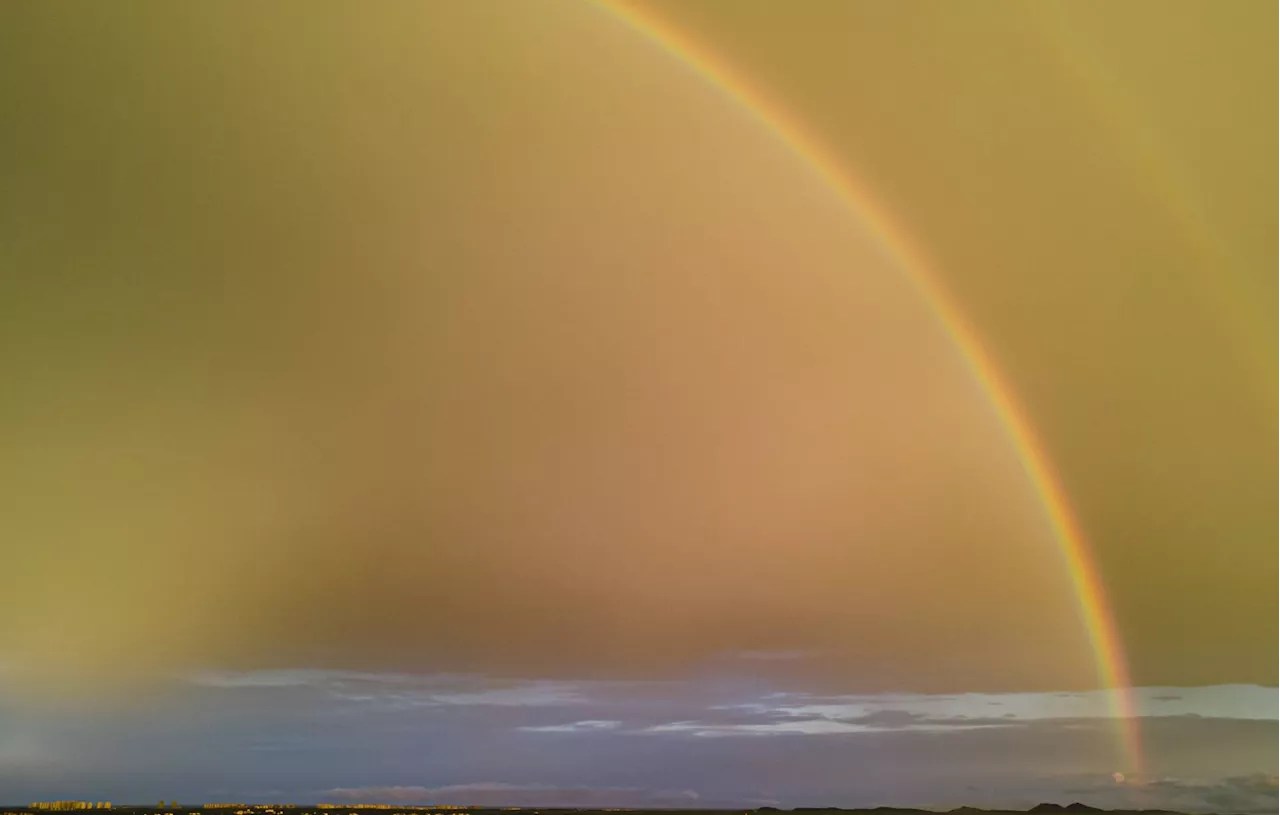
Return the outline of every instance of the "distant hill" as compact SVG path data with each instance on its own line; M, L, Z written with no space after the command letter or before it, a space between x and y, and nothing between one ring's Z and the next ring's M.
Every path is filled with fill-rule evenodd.
M1085 815L1089 813L1100 813L1104 815L1184 815L1170 810L1107 810L1077 802L1065 805L1052 803L1042 803L1025 811L1029 815ZM921 813L921 815L939 815L939 811L893 807L879 807L872 809L847 809L836 807L797 807L789 811L810 813L827 812L838 812L844 815L885 815L893 813ZM968 806L964 806L948 810L945 815L1004 815L1004 813L1022 813L1022 810L991 810ZM788 812L774 807L767 807L755 810L756 812L777 813Z

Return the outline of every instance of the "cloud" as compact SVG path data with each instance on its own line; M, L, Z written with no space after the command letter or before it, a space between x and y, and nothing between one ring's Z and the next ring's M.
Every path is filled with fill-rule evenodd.
M1127 801L1140 801L1143 807L1185 812L1229 812L1241 815L1257 815L1275 813L1280 806L1276 774L1259 773L1210 779L1198 778L1183 778L1127 779L1109 789L1097 786L1080 787L1064 791L1068 794L1096 795L1104 803L1115 805L1122 802L1114 796L1121 796Z
M649 727L639 732L653 734L685 733L698 737L793 735L827 735L872 732L873 728L860 725L823 719L814 719L751 724L737 724L725 725L693 721L675 722Z
M587 701L583 693L584 684L566 681L502 679L460 674L431 674L377 673L334 670L301 669L240 672L203 672L188 676L187 681L199 687L232 690L277 689L313 689L324 692L335 698L351 702L390 701L404 706L455 705L511 706L515 707L573 705Z
M480 805L485 806L532 806L555 807L620 806L688 803L699 801L700 795L694 790L657 790L629 787L558 786L546 784L517 784L498 782L480 782L436 787L416 786L383 786L343 787L324 790L320 794L326 798L374 803L388 802Z
M685 734L692 736L832 735L917 731L952 732L965 729L1022 727L1037 721L1068 728L1104 726L1111 720L1115 701L1108 692L823 695L726 682L520 680L456 674L381 674L347 671L279 670L237 673L209 673L192 676L190 683L213 692L258 693L283 703L284 690L297 695L295 703L316 695L368 713L442 709L442 716L461 716L467 708L508 708L504 717L515 731L534 734L634 733ZM1148 722L1195 717L1276 721L1275 690L1253 686L1181 689L1177 694L1166 688L1135 689L1131 693L1137 712Z
M795 694L768 705L753 703L760 710L768 709L796 717L819 717L848 722L860 722L881 711L894 710L909 712L936 723L958 720L975 720L991 716L990 707L1003 707L1017 720L1090 719L1112 719L1116 699L1109 690L1075 693L973 693L946 695L916 694L849 695L826 696ZM1139 688L1129 692L1139 715L1146 718L1199 715L1213 718L1275 720L1279 717L1276 690L1259 686L1232 685L1185 689L1181 694L1170 694L1167 688Z
M1124 806L1130 787L1111 780L1117 769L1115 719L1100 715L1047 715L1094 708L1089 697L1058 699L1053 694L825 695L738 680L541 682L478 676L279 671L209 676L179 683L150 702L157 715L79 716L61 708L0 707L0 732L19 734L57 762L44 770L0 764L0 786L19 798L71 796L132 800L159 786L180 800L255 800L239 791L284 787L283 799L315 800L318 788L361 789L359 800L378 787L392 791L381 798L423 800L416 788L488 801L516 798L512 788L444 788L478 780L507 783L531 806L582 800L585 806L657 806L633 790L697 790L700 807L721 800L731 809L752 800L782 801L785 806L976 805L1025 808L1045 800ZM1235 777L1275 768L1275 719L1177 716L1143 716L1145 762L1152 773L1181 779ZM1262 689L1197 688L1171 709L1260 715L1255 701ZM1167 791L1185 812L1203 808L1196 801L1232 792L1226 788ZM1060 797L1071 776L1080 785L1106 784L1093 793ZM743 774L742 767L770 767L768 774Z
M1144 782L1140 785L1148 794L1158 798L1163 805L1220 812L1227 811L1246 813L1277 812L1279 800L1276 775L1255 774L1211 780L1166 778Z
M432 695L431 699L437 703L457 705L529 706L547 706L580 704L588 701L575 683L536 681L526 684L468 692L439 694Z
M622 722L617 720L584 720L566 724L534 726L524 726L516 729L527 732L567 733L598 732L604 730L613 730L622 726Z
M851 718L830 717L806 718L796 717L758 721L731 723L708 721L679 721L652 726L638 732L649 733L688 733L698 737L788 735L839 735L915 731L953 731L989 728L1008 728L1016 724L1002 719L960 717L948 719L935 719L906 711L889 709Z

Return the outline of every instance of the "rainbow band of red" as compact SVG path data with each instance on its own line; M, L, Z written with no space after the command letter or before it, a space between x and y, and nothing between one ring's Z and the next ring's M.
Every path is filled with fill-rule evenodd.
M1076 595L1079 611L1095 657L1096 671L1100 685L1107 690L1111 713L1117 724L1120 758L1125 775L1142 773L1140 734L1132 697L1127 662L1109 603L1086 541L1044 447L1035 436L1032 425L975 332L961 312L949 302L935 274L905 233L870 199L845 168L793 117L746 84L721 60L670 25L641 10L624 6L617 0L591 1L669 54L734 101L774 135L828 186L856 219L867 227L898 265L945 328L971 372L988 397L1042 503Z

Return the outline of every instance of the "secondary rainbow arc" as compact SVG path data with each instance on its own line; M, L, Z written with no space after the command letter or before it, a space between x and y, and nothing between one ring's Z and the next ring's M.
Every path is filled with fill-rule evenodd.
M1229 246L1214 237L1202 208L1166 137L1137 114L1140 100L1111 77L1101 56L1089 54L1090 46L1079 36L1072 38L1073 28L1062 6L1051 4L1024 4L1018 6L1037 35L1049 46L1060 71L1069 78L1069 84L1080 89L1080 101L1110 126L1103 129L1132 159L1134 170L1158 193L1162 207L1171 223L1175 239L1182 241L1198 272L1193 278L1209 305L1218 311L1223 325L1237 340L1241 360L1256 369L1256 386L1267 389L1261 394L1273 401L1276 397L1273 363L1266 351L1272 337L1262 330L1265 324L1249 307L1267 300L1256 295L1238 275L1221 273L1235 266Z
M899 267L947 331L973 376L986 394L1042 504L1076 594L1079 612L1094 655L1098 681L1108 692L1111 713L1117 723L1120 757L1125 775L1142 774L1142 750L1126 657L1105 590L1084 536L1051 461L1021 406L963 313L949 301L929 263L908 236L832 156L822 143L788 112L745 83L728 65L682 32L654 16L612 0L590 1L652 42L730 98L777 138L828 186L850 213L868 229Z

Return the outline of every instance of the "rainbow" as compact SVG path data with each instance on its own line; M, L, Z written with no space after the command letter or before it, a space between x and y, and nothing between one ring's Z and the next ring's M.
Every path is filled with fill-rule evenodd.
M937 275L906 233L880 208L812 133L787 111L744 82L726 63L683 33L649 13L623 5L623 0L590 0L685 65L744 109L755 121L774 135L832 190L852 215L865 225L902 270L947 331L970 371L987 395L1041 501L1076 594L1079 612L1095 657L1097 677L1102 687L1107 689L1111 713L1117 723L1120 759L1125 776L1142 774L1140 738L1127 663L1118 631L1097 569L1080 526L1044 448L1035 435L1032 424L964 315L949 301Z
M1267 301L1249 290L1241 276L1221 273L1236 265L1228 249L1215 239L1203 214L1166 141L1138 115L1141 100L1123 90L1123 85L1107 74L1104 60L1092 53L1086 38L1071 38L1072 26L1062 7L1052 4L1021 4L1015 7L1022 11L1038 36L1050 49L1060 69L1071 85L1082 89L1081 100L1100 119L1112 125L1104 129L1133 160L1133 165L1158 195L1174 228L1169 233L1183 242L1198 273L1193 276L1208 303L1220 312L1222 325L1236 336L1242 361L1256 370L1255 387L1264 388L1263 396L1276 400L1275 381L1271 375L1273 363L1268 354L1271 337L1262 333L1263 322L1249 311L1249 304Z

